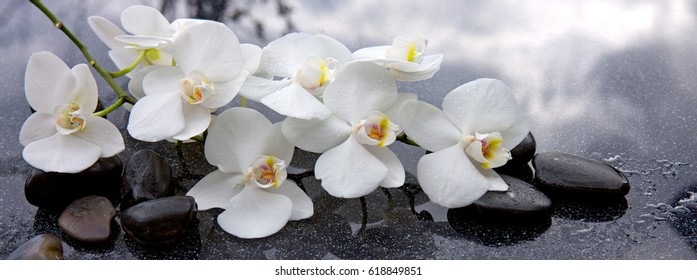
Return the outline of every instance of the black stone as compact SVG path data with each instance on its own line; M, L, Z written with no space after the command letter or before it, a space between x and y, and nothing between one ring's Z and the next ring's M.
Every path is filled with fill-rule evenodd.
M598 161L579 157L574 155L557 152L548 152L537 154L533 160L533 165L535 169L535 183L538 188L549 195L558 196L624 196L629 192L630 186L626 177L620 172L608 165Z
M14 251L10 255L7 259L10 260L63 260L63 252L61 240L57 237L51 234L41 234L29 240L21 245Z
M459 213L466 215L471 219L480 221L486 223L518 223L522 224L547 220L551 217L552 202L545 194L539 191L533 186L519 179L505 175L500 175L509 186L509 190L505 192L497 191L490 191L470 205L463 208Z
M196 218L196 205L193 197L185 196L172 196L147 201L140 203L129 208L122 212L120 216L123 229L129 237L139 243L146 245L169 245L185 234L187 229L192 221Z
M174 189L171 185L172 171L170 164L158 154L150 150L140 150L131 157L126 165L123 176L123 184L121 190L121 196L122 200L121 209L125 209L141 202L158 198L174 195Z
M68 205L59 217L58 222L60 229L71 238L77 241L88 243L101 243L108 240L111 232L111 220L116 216L116 211L112 204L107 198L99 196L89 196L77 200Z
M528 163L535 156L536 148L536 142L534 137L530 131L527 135L517 146L510 150L512 158L511 160L507 162L505 166L515 166L524 165Z
M25 182L25 196L28 202L35 206L49 208L62 209L70 203L79 198L91 195L97 195L106 197L114 201L118 201L122 167L122 163L118 156L107 158L101 158L92 166L81 172L72 174L68 173L46 172L38 169L34 169Z
M491 247L495 247L510 246L534 240L546 232L551 227L551 220L550 218L533 223L526 224L512 223L514 224L485 222L477 219L471 219L467 209L465 208L459 208L449 209L447 213L448 224L464 238L483 245Z

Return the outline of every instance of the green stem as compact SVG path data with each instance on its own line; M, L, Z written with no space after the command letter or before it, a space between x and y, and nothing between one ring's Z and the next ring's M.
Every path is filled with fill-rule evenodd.
M121 97L115 102L115 103L101 111L93 113L92 115L95 116L99 117L103 117L107 115L109 113L120 107L125 101L125 99Z
M117 85L110 72L97 63L90 53L85 45L67 28L61 22L40 0L31 0L29 1L40 10L54 23L55 27L61 30L76 46L82 53L89 63L105 80L118 96L119 98L123 98L125 102L133 104L137 101Z
M245 97L241 96L240 97L241 107L246 108L247 106L247 99Z
M134 61L132 64L125 68L116 72L111 72L110 75L113 78L117 78L127 74L131 72L134 68L138 66L145 56L146 52L145 50L141 50L139 55Z
M398 136L397 135L396 140L397 140L406 144L418 147L421 147L417 143L410 139L408 137L406 134L402 134Z

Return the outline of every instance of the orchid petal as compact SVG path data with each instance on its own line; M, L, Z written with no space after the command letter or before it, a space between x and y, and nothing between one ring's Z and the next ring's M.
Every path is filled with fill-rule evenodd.
M502 147L506 149L510 150L514 148L529 134L529 128L528 123L521 119L518 119L509 129L501 132L503 138Z
M33 54L29 59L25 75L25 90L27 99L30 106L38 112L52 114L57 105L71 104L70 94L77 85L76 80L68 66L59 58L52 53L43 51Z
M176 134L171 137L177 140L185 140L189 139L194 136L202 134L209 126L211 119L210 111L206 107L202 106L187 104L183 104L182 109L185 125L183 129Z
M126 8L121 14L121 23L125 30L131 34L144 35L148 35L164 37L170 37L173 33L173 29L170 25L169 21L156 9L152 7L140 5L136 5Z
M331 113L331 111L315 97L309 92L297 83L293 83L288 86L280 90L261 98L260 102L273 110L285 116L304 119L322 119L328 117Z
M259 155L266 155L273 156L283 161L288 165L291 161L295 150L295 146L284 137L282 131L282 122L277 123L273 124L273 128L269 132L265 138L267 138L262 143L266 143L266 147Z
M235 172L244 173L257 157L263 154L265 148L271 140L269 139L274 130L271 123L262 114L255 110L247 108L236 107L227 110L219 115L216 120L215 124L210 127L204 150L206 159L213 165L216 165L222 172Z
M264 97L272 93L280 90L288 86L294 82L290 79L278 80L273 80L265 78L254 76L248 76L245 82L239 92L240 95L248 99L258 102Z
M241 50L238 38L225 24L210 21L206 21L192 26L184 31L175 39L174 44L173 55L178 65L184 72L188 73L194 70L199 70L204 72L211 81L226 81L234 79L240 72L242 68Z
M292 202L292 212L289 218L292 221L304 219L308 218L312 216L314 212L313 202L304 191L297 186L297 184L290 180L285 180L280 187L276 188L268 188L263 190L271 193L280 194L285 196L289 198Z
M487 179L489 186L488 191L507 191L509 187L507 183L500 177L497 172L492 169L485 169L475 163L473 163L477 168L480 173Z
M380 63L385 61L385 57L387 52L391 46L376 46L372 47L363 48L358 50L353 53L353 60L366 60L375 62Z
M447 117L441 110L427 103L415 100L413 101L405 101L400 110L400 126L408 136L423 148L430 151L437 151L453 145L460 141L461 134L459 130Z
M383 163L388 170L388 172L384 179L380 182L380 186L387 188L396 188L400 187L404 185L405 177L405 171L403 166L401 162L397 156L392 151L387 148L382 148L374 146L364 146L367 150Z
M291 199L283 195L268 192L256 187L249 186L245 186L243 190L231 199L225 211L218 216L217 220L222 229L238 237L245 238L259 238L271 235L282 229L288 221L293 211L293 207Z
M400 126L399 130L394 133L398 135L402 133L403 128L399 125L402 123L399 116L400 116L399 111L404 102L411 100L417 100L417 95L413 93L400 93L397 95L397 99L394 104L384 111L384 113L388 118L392 122Z
M87 113L91 113L95 111L98 103L98 95L97 84L89 68L86 64L79 64L71 69L76 82L76 87L71 94L71 100L80 104L82 110Z
M352 124L356 124L370 113L374 111L384 111L390 107L397 99L397 88L396 83L386 70L375 64L368 62L354 62L346 65L342 70L337 73L333 82L329 84L325 90L323 98L326 106L330 108L333 113Z
M128 89L131 94L134 98L139 99L144 98L145 94L143 87L143 81L146 76L154 71L163 68L170 66L154 65L151 66L146 66L135 72L130 72L134 73L131 77L128 85ZM169 89L172 90L170 93L177 91L173 86ZM173 83L166 83L166 85L170 85Z
M101 117L87 116L86 121L87 124L82 131L74 134L75 136L91 143L99 147L101 151L100 157L105 158L114 156L125 149L123 138L119 130L109 121Z
M56 133L57 133L55 121L52 115L43 113L36 112L28 117L24 123L21 129L19 138L21 145L26 146L30 143L35 141L49 137Z
M248 72L245 70L239 73L233 80L221 82L213 81L215 88L216 93L209 96L205 100L201 102L201 105L211 109L218 108L226 105L231 102L240 90L248 76Z
M443 105L443 111L453 123L459 127L461 131L468 134L476 132L483 133L487 133L507 130L518 118L518 110L516 101L510 90L504 83L499 80L491 79L479 79L460 86L452 91L444 98Z
M388 168L362 145L358 143L354 136L351 136L343 143L338 146L328 150L319 157L315 166L315 177L322 180L321 185L332 196L344 198L354 198L363 196L368 194L375 190L386 176L388 172Z
M130 65L138 56L141 50L128 48L121 48L123 49L112 50L108 52L109 57L118 69L124 69ZM137 66L132 71L126 74L127 77L131 77L141 66Z
M475 201L485 194L490 185L486 177L482 175L465 154L463 145L460 143L424 156L420 159L417 165L417 175L420 186L427 195L431 201L447 208L455 208L467 206Z
M166 38L157 36L139 35L121 35L114 38L128 48L139 50L144 50L152 48L156 48L165 45L171 42Z
M49 137L29 143L24 149L22 154L25 161L34 167L42 170L48 172L76 173L87 169L99 159L100 151L99 147L91 143L71 135L62 135L57 133Z
M321 34L315 35L311 35L303 33L291 33L269 43L262 51L260 66L260 71L279 77L290 78L294 76L295 72L305 61L308 56L313 55L322 59L331 58L335 59L342 64L353 59L351 53L344 45L332 38Z
M146 75L143 80L143 90L146 95L151 95L172 94L181 92L181 81L185 78L186 74L178 68L169 66L171 67L162 67L154 70L149 74Z
M259 67L262 53L262 49L259 46L245 43L246 44L240 44L242 57L243 57L243 64L242 68L251 74L255 74Z
M323 119L306 120L289 117L284 120L282 127L283 135L292 143L300 149L316 153L321 153L339 145L348 138L352 131L352 127L344 121L333 115Z
M178 133L185 128L185 122L183 110L184 100L177 94L157 94L146 96L138 101L134 106L131 111L128 123L127 130L132 137L139 140L149 142L154 142L169 138Z
M198 208L201 211L213 208L224 208L228 206L232 197L241 192L243 185L240 184L243 178L242 173L227 173L216 170L204 177L185 194L188 196L194 197Z
M90 27L100 40L106 44L110 49L119 49L125 46L124 44L116 40L115 37L127 34L114 24L108 20L102 17L98 16L89 16L88 19L88 23Z

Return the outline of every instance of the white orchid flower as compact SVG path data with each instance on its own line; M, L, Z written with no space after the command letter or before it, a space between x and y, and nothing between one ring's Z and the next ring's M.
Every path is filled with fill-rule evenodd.
M119 130L110 122L104 118L92 116L97 106L98 99L97 84L87 65L79 64L71 69L59 58L49 52L40 52L32 55L29 60L25 76L25 91L28 102L35 111L24 123L21 129L19 139L24 148L23 157L33 167L49 172L77 173L91 166L101 157L111 157L124 150L124 142Z
M385 69L371 62L353 62L346 65L336 76L334 81L324 90L324 103L334 113L325 119L306 120L288 117L283 123L283 133L289 141L304 150L317 153L323 153L318 159L315 165L315 176L322 180L321 184L328 193L336 197L353 198L369 194L380 186L394 188L403 185L405 176L404 169L396 155L386 147L395 141L396 136L401 132L396 117L396 109L406 100L415 98L414 94L397 94L396 82Z
M263 48L257 76L250 76L240 94L248 99L260 102L280 114L291 117L305 119L321 119L327 117L332 113L320 100L323 91L332 81L336 72L346 63L352 60L352 54L343 44L325 35L311 35L303 33L291 33L273 41ZM275 76L276 80L266 78Z
M169 138L185 140L202 133L208 128L211 119L210 111L228 104L236 95L248 75L247 71L243 70L243 63L239 41L233 32L226 26L218 22L205 21L188 28L176 37L172 46L173 56L177 63L176 67L170 66L154 69L142 79L144 96L132 108L127 129L134 138L144 141L153 142Z
M424 191L433 202L448 208L464 207L477 200L488 191L506 191L509 187L492 168L501 166L511 159L510 150L523 140L529 131L527 124L519 118L516 100L507 86L502 81L491 79L479 79L463 85L453 90L444 98L442 111L432 105L418 101L406 101L400 109L401 124L406 134L422 147L433 152L422 157L417 164L417 175L419 183Z
M443 58L443 54L428 55L424 55L427 45L427 41L423 38L410 39L399 37L394 39L392 46L377 46L360 49L353 53L354 59L374 62L388 69L395 79L409 82L425 80L431 78L440 68Z
M304 219L313 216L313 204L309 197L291 180L286 180L286 166L290 163L295 147L282 136L280 123L272 124L260 113L252 109L238 107L230 109L219 115L215 123L211 126L205 146L205 154L208 161L219 168L199 181L187 194L195 198L199 211L214 208L226 209L217 218L218 223L225 231L242 238L257 238L269 236L281 230L288 221Z

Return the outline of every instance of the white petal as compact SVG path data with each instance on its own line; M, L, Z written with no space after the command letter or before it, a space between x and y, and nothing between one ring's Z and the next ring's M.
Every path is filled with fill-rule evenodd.
M516 146L526 137L529 132L529 128L528 123L521 119L518 119L509 129L501 132L503 138L502 147L511 150Z
M507 130L518 118L517 112L518 112L516 101L510 90L504 83L499 80L491 79L479 79L460 86L452 91L444 98L443 105L443 111L453 123L459 127L462 132L469 133L477 132L482 133L488 133Z
M211 81L228 81L234 79L240 72L242 68L241 48L237 37L227 26L221 23L209 21L206 21L188 28L177 37L174 42L173 56L178 65L184 72L188 73L193 70L200 70L204 72Z
M259 67L262 53L262 49L259 46L245 43L246 44L240 44L241 50L241 54L243 58L243 69L252 74L256 73L256 72Z
M285 196L289 198L292 202L292 213L288 220L294 221L308 218L312 216L314 212L313 202L312 201L303 190L298 187L292 180L287 180L282 183L280 187L276 188L268 188L263 190L271 193L280 194Z
M426 150L437 151L453 145L460 141L461 134L457 127L449 121L445 114L437 108L427 103L415 100L413 101L405 101L400 110L399 116L400 126L408 136Z
M388 170L388 172L384 179L381 181L380 186L387 188L396 188L400 187L404 185L405 177L405 171L403 166L401 162L397 156L392 151L385 147L381 148L376 146L364 146L365 148L383 163Z
M419 64L417 69L408 71L396 67L390 70L390 72L397 80L411 82L420 81L424 80L429 79L434 76L436 72L440 69L440 65L443 59L443 54L437 55L432 55L424 57L423 61Z
M38 112L52 114L55 107L59 105L71 104L70 95L76 85L76 81L70 69L63 61L52 53L43 51L43 52L34 53L29 59L25 75L25 88L26 96L30 106Z
M492 169L485 169L475 163L473 163L477 168L480 173L486 178L489 184L488 191L507 191L509 187L507 183L499 176L497 172Z
M354 62L349 64L336 74L334 81L329 84L325 90L323 98L325 103L331 110L336 115L354 125L366 117L371 111L384 111L392 105L397 99L397 90L396 83L387 71L381 67L373 63L367 62Z
M108 20L102 17L96 16L89 16L88 19L88 23L90 27L100 40L104 42L110 49L118 49L123 48L124 44L114 39L116 36L126 35L121 29L114 24Z
M211 119L210 111L205 107L197 105L188 104L184 103L182 106L182 110L184 118L185 123L185 127L180 131L176 134L172 136L174 139L181 140L186 140L192 137L203 133L209 126Z
M166 37L172 36L174 31L169 22L157 9L147 6L136 5L126 8L121 14L121 24L128 33L139 35L148 35Z
M364 196L370 193L376 189L388 173L388 170L383 163L364 148L352 135L342 144L329 150L321 155L318 159L315 166L315 177L322 180L321 185L332 196L344 198L354 198Z
M83 130L76 133L74 135L99 147L101 151L100 156L101 158L112 157L125 149L123 138L118 129L109 121L101 117L87 116L86 120L86 124Z
M115 38L118 42L128 46L127 48L130 48L138 50L143 50L153 48L157 48L165 45L171 42L167 39L159 36L134 35L133 35L122 35Z
M280 114L290 117L305 119L322 119L327 117L331 114L330 110L308 91L298 84L294 82L280 90L261 98L261 103Z
M369 47L357 50L353 54L353 60L376 60L380 61L384 59L387 51L391 46L375 46L373 47Z
M318 153L324 152L344 142L348 138L352 131L352 127L345 121L333 115L323 119L306 120L289 117L284 120L282 127L283 134L289 141L302 150Z
M95 111L98 101L98 91L96 82L89 68L86 64L79 64L72 68L71 71L75 78L76 86L71 95L71 100L76 102L81 105L85 113L91 113Z
M122 48L124 49L113 50L109 51L108 54L112 61L118 69L123 69L129 66L138 57L138 53L140 50L128 48ZM126 75L128 77L132 77L134 73L138 71L142 67L138 66Z
M417 164L417 175L420 186L427 195L431 201L447 208L455 208L467 206L475 201L485 194L489 187L489 182L477 169L468 158L461 143L452 146L422 157Z
M207 210L213 208L224 208L229 205L230 199L241 191L243 186L239 183L242 181L242 174L238 173L226 173L216 170L204 177L185 194L188 196L194 197L198 208L198 210Z
M336 59L340 64L352 60L352 54L344 45L332 38L321 34L315 35L311 35L303 33L290 33L269 43L263 50L260 66L260 71L279 77L290 78L294 76L295 72L305 61L308 56L314 55L322 59L331 58Z
M292 202L289 198L283 195L267 192L259 188L246 186L242 191L231 199L225 211L218 216L217 220L219 225L227 232L242 238L259 238L271 235L282 229L288 221L293 210Z
M273 80L265 78L254 76L248 76L245 82L239 92L240 95L248 99L258 102L264 97L272 93L282 89L288 86L294 82L290 79L278 80Z
M262 141L266 146L261 153L261 155L273 156L284 161L288 166L292 159L295 150L295 146L284 137L282 131L282 122L274 123L272 130L267 134L266 139Z
M400 130L394 133L399 135L403 129L400 124L402 122L399 117L399 111L404 102L411 100L417 100L417 95L413 93L400 93L397 95L397 99L392 106L389 107L384 113L388 118L392 122L400 126Z
M185 77L185 73L180 70L178 67L163 67L153 70L151 73L147 74L143 80L143 90L146 95L173 94L177 92L177 96L181 90L181 82Z
M47 172L77 173L86 169L92 165L99 159L100 151L99 147L72 135L62 135L57 133L52 136L32 142L25 147L23 151L23 158L32 166Z
M183 99L179 94L157 94L146 96L138 101L131 110L127 130L132 137L139 140L149 142L154 142L169 138L175 135L185 127L185 121L182 107Z
M227 110L219 115L214 124L210 127L206 141L204 150L206 158L211 165L216 165L222 172L235 172L244 173L257 156L261 156L270 141L271 136L275 131L270 121L257 111L252 109L246 108L236 107Z
M55 121L52 115L43 113L36 112L28 117L23 124L21 129L19 138L20 142L23 146L27 146L29 143L52 136L53 134L57 133Z
M226 105L231 102L240 90L243 85L249 74L246 70L240 72L237 77L232 80L223 82L213 81L213 84L215 88L216 94L209 96L200 104L208 108L213 109L225 106Z
M132 75L128 85L128 89L132 96L137 99L144 98L145 94L143 87L143 81L146 76L152 72L161 68L167 67L169 66L155 65L147 66L137 71ZM175 89L170 89L173 90Z

